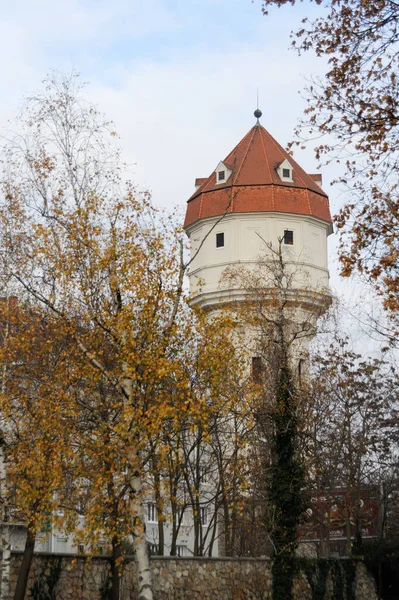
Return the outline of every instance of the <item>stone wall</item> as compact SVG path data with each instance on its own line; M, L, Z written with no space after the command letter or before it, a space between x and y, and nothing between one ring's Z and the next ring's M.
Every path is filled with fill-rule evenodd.
M153 557L151 561L154 580L155 600L268 600L270 596L271 582L269 559L225 559ZM28 582L27 599L44 600L105 600L109 574L109 563L106 557L96 557L89 561L86 557L48 554L35 555ZM356 572L356 600L377 600L374 581L362 564L358 564ZM124 567L121 600L137 600L135 581L136 576L134 561L128 560ZM311 588L306 575L302 572L295 582L295 600L312 600ZM12 557L11 572L11 594L13 593L22 554L14 553ZM334 583L329 575L326 585L327 591L325 600L334 598Z

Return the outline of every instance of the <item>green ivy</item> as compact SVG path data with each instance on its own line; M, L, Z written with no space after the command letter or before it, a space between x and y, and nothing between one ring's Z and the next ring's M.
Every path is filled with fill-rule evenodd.
M34 600L56 600L56 587L60 577L62 569L62 558L55 558L47 560L50 562L50 567L48 576L46 576L44 570L40 573L30 591L31 598Z
M296 561L298 571L303 571L311 588L312 596L312 600L322 600L326 597L328 577L331 576L333 591L333 600L355 600L355 585L357 561L353 560L321 559L315 559L297 558Z
M296 394L288 362L287 356L283 356L278 378L276 400L276 408L272 416L274 427L273 446L274 460L269 497L274 515L274 519L272 536L275 552L272 564L272 600L293 600L293 582L296 568L295 563L295 551L297 544L297 528L304 510L304 504L302 492L304 485L304 470L298 458L297 451L298 425L296 409Z
M111 579L108 572L105 580L102 584L99 590L100 596L100 600L109 600L110 593L112 585Z
M399 586L399 541L393 540L387 540L371 540L364 544L364 562L367 568L376 581L379 590L382 591L386 585L392 584L397 587Z
M355 600L356 596L355 597L355 592L356 572L357 564L354 560L349 560L344 562L343 566L346 574L346 596L347 600Z
M330 566L329 562L325 560L309 560L303 559L301 562L302 569L305 573L311 589L312 595L312 600L324 600L327 588L327 583Z
M332 565L331 571L333 586L333 600L345 600L344 592L345 588L345 584L344 580L343 571L341 564L342 562L334 561Z

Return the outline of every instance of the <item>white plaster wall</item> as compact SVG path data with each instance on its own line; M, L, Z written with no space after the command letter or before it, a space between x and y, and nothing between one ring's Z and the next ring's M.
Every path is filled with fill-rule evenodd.
M239 264L249 267L255 264L261 255L265 255L265 243L273 243L277 248L278 238L283 237L285 229L293 230L294 234L294 245L283 245L286 257L298 274L295 284L296 287L313 291L325 292L328 288L327 241L329 225L325 222L314 217L279 213L229 214L219 221L220 217L209 218L186 229L190 239L192 257L198 251L190 268L190 293L197 296L197 301L209 306L226 295L226 289L223 294L220 280L226 268ZM224 232L224 247L216 249L216 233Z

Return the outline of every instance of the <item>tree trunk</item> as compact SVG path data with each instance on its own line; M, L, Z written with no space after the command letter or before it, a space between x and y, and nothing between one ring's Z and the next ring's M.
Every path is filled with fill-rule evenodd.
M179 517L178 515L176 501L175 503L172 499L171 503L172 521L171 543L170 552L170 556L175 556L177 551L177 539L179 527L178 526L177 520Z
M152 577L151 573L149 552L145 532L144 510L141 478L139 468L139 458L135 448L132 448L130 464L132 467L132 475L130 483L131 508L132 512L132 535L134 544L136 561L138 585L138 600L153 600Z
M273 470L270 488L270 502L275 511L273 538L275 549L272 565L272 600L292 600L294 596L293 589L293 583L295 572L295 549L297 545L297 528L303 509L302 490L304 478L302 466L297 458L296 447L298 435L298 428L295 410L295 391L288 362L288 355L284 340L283 329L281 326L280 360L276 392L276 409L273 417L275 428L273 444L276 459Z
M113 537L112 542L112 548L111 571L111 585L109 597L109 600L120 600L121 573L122 566L119 560L121 558L122 554L120 541Z
M208 555L210 557L212 557L213 550L213 546L215 542L217 532L218 522L218 516L219 512L217 508L215 506L215 514L214 523L212 529L212 533L210 543L209 542ZM216 499L215 502L216 504Z
M139 534L139 536L135 536L136 563L137 567L138 585L138 600L153 600L152 579L148 546L145 537L145 531L143 526L143 534Z
M133 438L130 445L129 454L130 486L130 503L132 523L131 524L131 532L134 546L137 572L138 600L153 600L153 589L149 550L146 538L146 532L144 516L143 493L141 477L141 464L138 450ZM124 388L130 403L133 404L133 388L131 378L126 378L124 384Z
M0 430L0 495L2 503L1 518L2 523L1 528L1 546L2 550L1 573L1 591L0 596L1 600L10 600L10 578L11 556L10 523L9 525L9 504L6 484L7 478L4 448L5 444L2 432Z
M10 567L11 555L10 532L10 526L8 522L4 522L2 526L2 537L1 541L2 547L1 575L1 587L0 596L1 600L9 600L10 596Z
M158 526L158 554L162 556L164 555L164 544L165 546L164 537L164 520L163 501L161 493L161 482L158 469L154 469L154 477L155 497L157 514Z
M30 525L28 528L26 542L21 565L17 581L16 588L14 596L14 600L24 600L25 596L29 573L33 557L34 552L35 540L36 537L35 532L31 530Z
M349 500L348 495L349 494L346 494L345 503L345 523L347 540L346 541L346 555L349 556L351 555L352 538L351 533L350 511L348 505Z
M4 436L4 432L0 429L0 495L2 507L0 514L2 523L2 537L1 542L2 552L1 575L1 583L0 594L1 600L10 600L10 578L11 556L11 547L9 517L9 503L7 485L7 475L5 455L6 442ZM4 395L6 388L7 364L5 363L2 370L1 393ZM8 338L10 327L9 319L7 319L4 330L3 337L3 344ZM10 306L10 299L7 288L6 298L7 306Z

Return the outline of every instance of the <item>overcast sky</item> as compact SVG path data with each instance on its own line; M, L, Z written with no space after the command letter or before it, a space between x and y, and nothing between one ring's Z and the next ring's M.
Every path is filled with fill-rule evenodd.
M113 120L120 135L123 154L131 169L130 178L141 187L152 190L155 204L169 209L177 205L183 207L193 191L195 178L208 176L253 125L257 87L263 114L261 122L284 147L292 138L294 128L305 106L300 94L308 79L323 73L324 63L309 52L299 57L290 47L290 31L297 28L303 16L315 17L323 9L312 3L304 2L295 7L273 8L267 17L261 14L261 0L79 0L21 0L15 3L0 0L2 15L0 26L0 50L2 58L0 108L0 121L3 126L14 115L26 96L38 89L47 73L53 69L68 73L75 69L89 82L88 91L91 98L108 117ZM330 181L338 174L335 167L322 168L324 190L330 195L332 212L336 211L342 200L336 187L330 188ZM342 286L337 275L336 244L330 240L330 267L332 288L344 289L348 297L354 294L354 284ZM319 170L310 145L306 151L295 152L295 158L308 173Z

